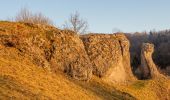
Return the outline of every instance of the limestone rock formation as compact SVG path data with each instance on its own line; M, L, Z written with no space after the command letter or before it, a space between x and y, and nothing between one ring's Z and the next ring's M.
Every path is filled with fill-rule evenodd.
M29 58L30 61L39 66L52 71L53 72L61 71L65 72L69 75L76 79L81 80L86 80L90 79L91 75L91 64L87 54L86 53L83 43L75 33L71 31L65 30L61 30L57 29L54 27L43 25L38 25L26 23L5 22L1 22L0 25L0 56L11 56L11 59L15 59L20 55L24 58ZM13 51L17 51L16 53Z
M61 30L55 34L55 37L51 44L51 48L50 48L53 53L50 55L51 57L49 60L52 66L50 67L55 71L59 69L67 73L73 77L74 78L80 80L87 80L91 77L92 73L92 70L91 63L87 54L84 48L83 42L78 38L80 37L73 32L74 31L65 30Z
M142 68L140 68L142 71L143 76L141 77L146 78L157 78L161 76L163 76L163 75L159 73L157 68L154 62L153 63L152 54L154 51L154 45L149 43L144 43L142 44L141 55L141 66L140 67Z
M130 65L130 61L129 46L129 42L125 36L126 35L120 34L90 34L86 35L82 35L81 38L83 40L85 47L86 50L92 63L93 69L93 74L113 82L123 82L135 79L132 73Z

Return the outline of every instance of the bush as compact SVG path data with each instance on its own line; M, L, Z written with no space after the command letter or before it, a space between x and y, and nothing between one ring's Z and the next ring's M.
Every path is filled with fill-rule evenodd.
M53 23L49 18L45 16L41 13L35 13L35 14L30 11L26 8L22 8L24 9L21 9L19 13L15 16L15 21L20 22L29 23L38 24L53 25Z

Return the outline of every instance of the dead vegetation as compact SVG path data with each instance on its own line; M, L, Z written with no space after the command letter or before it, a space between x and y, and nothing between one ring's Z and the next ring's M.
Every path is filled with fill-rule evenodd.
M17 23L18 22L28 23L37 24L52 25L53 25L52 19L51 21L48 17L47 17L41 13L32 13L29 9L25 8L22 8L15 17L14 19Z
M88 22L85 20L81 18L80 19L80 15L79 12L75 11L77 12L71 14L69 20L68 18L68 22L67 20L63 26L64 29L69 29L73 31L78 34L85 34L87 32L88 26Z

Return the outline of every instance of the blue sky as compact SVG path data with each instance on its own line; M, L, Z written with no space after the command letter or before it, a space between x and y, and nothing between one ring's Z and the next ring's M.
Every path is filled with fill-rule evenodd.
M82 17L88 21L89 25L89 30L90 32L111 33L113 29L117 28L124 32L147 31L155 29L157 30L170 29L170 0L1 0L0 7L0 20L4 20L8 18L10 18L16 15L16 14L21 8L25 7L29 8L32 12L41 12L45 15L52 19L56 25L56 26L60 27L68 18L70 14L76 11L78 11Z

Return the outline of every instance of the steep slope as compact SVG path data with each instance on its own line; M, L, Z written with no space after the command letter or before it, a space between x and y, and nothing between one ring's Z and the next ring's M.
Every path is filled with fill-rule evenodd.
M7 51L11 52L10 56L1 52L0 53L1 57L0 58L0 99L6 100L11 99L36 99L40 100L44 99L65 100L76 100L77 98L81 98L81 100L101 100L105 99L110 100L115 99L113 100L126 99L133 99L133 97L129 95L116 90L112 87L113 88L110 88L101 84L94 80L91 80L91 81L87 83L87 82L76 81L69 78L59 71L58 70L55 74L48 71L43 68L38 66L35 64L29 59L20 55L20 51L14 48L6 48Z
M71 82L64 77L64 75L50 73L42 68L34 65L29 60L22 58L24 59L13 59L5 57L1 57L0 60L0 99L47 99L57 99L59 100L68 99L66 100L71 99L80 98L84 99L93 98L99 98L79 86L76 85L72 82ZM12 51L14 52L12 53L18 53L16 52ZM65 91L68 90L70 91Z
M136 98L136 99L141 100L145 99L146 100L156 100L160 98L160 99L164 100L169 98L168 95L168 87L170 88L170 81L162 80L137 81L131 84L127 85L110 84L110 85L104 82L100 79L96 77L93 77L88 83L86 82L77 81L70 79L62 73L59 72L54 74L47 71L42 68L35 65L27 59L23 59L23 58L19 56L16 58L9 56L1 56L0 61L0 99L36 99L40 100L44 99L65 100L76 100L77 98L81 98L81 100L121 100L123 99L128 100L132 100ZM18 53L13 50L12 49L13 53L17 54ZM170 89L169 91L170 94Z

